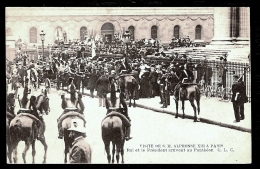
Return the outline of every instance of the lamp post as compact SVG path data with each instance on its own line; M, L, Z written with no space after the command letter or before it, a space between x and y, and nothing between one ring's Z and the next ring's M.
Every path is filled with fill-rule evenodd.
M124 44L125 43L127 48L126 49L126 56L128 56L128 44L130 40L131 35L130 31L126 30L128 31L125 31L123 35L124 40Z
M44 61L44 42L45 38L44 40L45 36L46 33L44 33L43 29L40 34L42 42L42 58Z

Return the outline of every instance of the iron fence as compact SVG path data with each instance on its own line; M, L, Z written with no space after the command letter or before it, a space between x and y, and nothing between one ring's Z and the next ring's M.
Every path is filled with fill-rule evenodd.
M211 68L212 72L211 81L210 80L210 85L214 85L213 83L218 81L218 77L220 69L217 67L222 67L224 75L223 73L224 78L223 83L223 87L232 89L231 88L233 83L233 74L238 74L246 84L246 93L248 97L249 102L251 102L251 72L250 67L248 63L234 62L230 61L210 60L211 61L207 60L205 63L205 60L192 59L190 62L192 65L200 65L200 63L204 63L204 67L206 67ZM227 98L232 96L227 94L229 93L226 93ZM226 90L226 92L230 92L228 91Z

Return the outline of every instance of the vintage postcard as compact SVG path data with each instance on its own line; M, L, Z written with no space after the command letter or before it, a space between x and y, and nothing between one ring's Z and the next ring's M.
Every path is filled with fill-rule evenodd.
M250 7L236 7L9 7L5 7L6 49L6 133L6 163L33 163L42 164L86 163L99 164L119 163L131 164L252 164L251 89Z

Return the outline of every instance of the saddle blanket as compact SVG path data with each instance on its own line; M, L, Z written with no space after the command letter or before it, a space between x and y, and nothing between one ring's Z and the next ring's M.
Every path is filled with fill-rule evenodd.
M69 111L67 112L60 117L59 121L61 122L66 118L72 116L76 116L80 118L84 121L84 126L86 123L86 121L84 115L79 113L80 112L71 111Z
M122 114L114 111L113 111L109 113L108 113L102 121L102 124L104 120L108 117L112 116L116 116L120 117L123 121L125 121L126 126L131 126L131 124L127 118Z

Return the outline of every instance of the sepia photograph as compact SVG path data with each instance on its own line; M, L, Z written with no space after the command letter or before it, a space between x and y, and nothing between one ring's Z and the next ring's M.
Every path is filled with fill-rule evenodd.
M12 164L252 164L251 82L251 66L250 7L231 6L233 7L5 7L5 44L6 52L5 61L6 89L6 164Z

